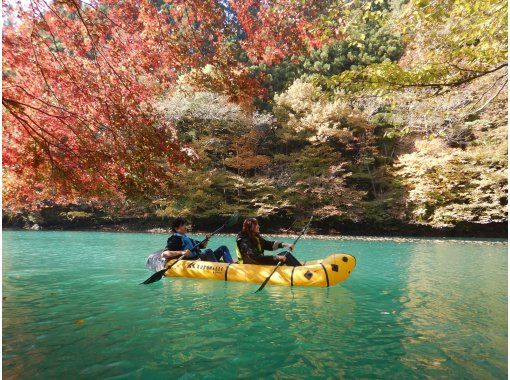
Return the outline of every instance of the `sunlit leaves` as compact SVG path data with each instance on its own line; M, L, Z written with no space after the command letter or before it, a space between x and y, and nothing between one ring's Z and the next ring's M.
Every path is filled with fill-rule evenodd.
M507 221L507 158L506 127L501 127L490 132L488 136L482 140L472 144L465 150L449 147L439 139L416 141L416 152L401 156L397 164L398 174L409 188L409 201L413 219L417 222L438 227L453 226L461 222L471 222L484 224ZM489 149L492 155L486 154ZM499 135L501 139L494 138Z
M229 100L249 109L255 100L267 96L258 76L250 71L244 57L248 55L271 63L311 46L313 34L308 31L320 9L318 5L310 7L290 1L288 8L276 3L260 2L258 13L241 2L179 0L170 2L132 1L119 2L108 0L90 3L82 1L49 2L35 0L24 6L5 3L6 22L3 35L4 171L6 175L6 204L18 207L34 207L46 201L64 203L87 199L118 200L157 197L170 191L177 166L197 157L189 157L189 148L178 139L175 126L161 115L152 105L179 85L178 78L187 78L190 88L208 90L226 95Z
M347 88L356 91L374 88L393 89L426 87L438 90L454 88L477 79L487 74L498 71L505 75L507 56L507 3L498 0L484 1L421 1L415 0L404 5L397 11L401 14L385 19L389 27L402 34L402 38L407 44L406 53L399 63L385 62L354 70L329 79L329 85L341 84Z

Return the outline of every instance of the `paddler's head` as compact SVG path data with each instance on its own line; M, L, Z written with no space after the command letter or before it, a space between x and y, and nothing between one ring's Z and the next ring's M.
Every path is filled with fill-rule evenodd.
M248 218L244 220L243 225L242 231L246 234L252 238L260 234L260 227L256 218Z
M189 224L188 223L185 219L181 217L176 217L172 223L172 231L178 233L182 234L186 234L188 231Z

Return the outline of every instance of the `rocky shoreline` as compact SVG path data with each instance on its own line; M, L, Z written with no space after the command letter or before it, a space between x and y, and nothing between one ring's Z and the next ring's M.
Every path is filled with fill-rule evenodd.
M379 238L399 237L416 238L430 237L437 238L508 238L508 223L478 224L470 223L448 228L436 228L393 220L386 223L374 222L357 223L350 221L328 220L318 220L308 232L308 236L337 239L342 237ZM171 218L157 218L153 217L143 218L119 218L115 220L108 218L94 218L78 216L71 218L45 218L9 217L4 214L2 220L2 229L29 230L47 230L125 232L139 232L169 234L170 230ZM274 236L293 236L301 227L300 221L291 221L281 218L259 218L264 233ZM218 218L196 218L192 223L194 233L199 234L203 231L210 231L218 227ZM237 225L223 232L231 234L239 231L240 221Z

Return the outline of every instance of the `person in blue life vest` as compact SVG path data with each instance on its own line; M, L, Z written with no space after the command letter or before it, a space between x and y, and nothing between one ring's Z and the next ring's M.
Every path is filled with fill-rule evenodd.
M203 261L234 263L228 249L226 246L221 246L215 250L209 249L205 249L202 253L201 249L207 248L206 247L211 234L206 234L206 241L192 250L192 248L200 242L192 239L185 234L188 232L188 223L183 217L177 217L172 224L172 230L173 234L168 238L166 248L161 254L161 259L173 259L185 255L183 259L188 260L195 260L199 259Z

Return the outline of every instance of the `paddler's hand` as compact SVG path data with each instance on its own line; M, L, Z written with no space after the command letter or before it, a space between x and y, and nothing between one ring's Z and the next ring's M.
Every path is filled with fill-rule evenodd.
M211 234L209 233L205 235L205 237L204 241L200 244L200 248L204 248L208 246L207 245L211 236Z
M294 247L294 244L283 243L282 246L289 249L291 251L293 251Z
M278 256L274 256L274 260L277 261L281 261L285 263L286 261L286 256L284 255L281 256L277 255Z
M191 253L192 252L188 249L187 249L183 251L182 252L182 256L183 254L185 258L186 257L190 255Z

